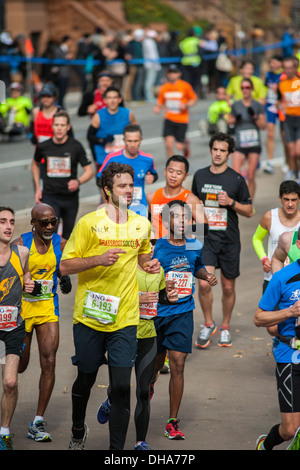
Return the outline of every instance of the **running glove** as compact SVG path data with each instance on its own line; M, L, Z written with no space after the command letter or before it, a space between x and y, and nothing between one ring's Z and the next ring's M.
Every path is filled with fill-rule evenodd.
M66 275L67 276L62 276L60 279L60 287L61 291L63 294L67 294L71 292L72 288L72 284L71 281L70 276Z

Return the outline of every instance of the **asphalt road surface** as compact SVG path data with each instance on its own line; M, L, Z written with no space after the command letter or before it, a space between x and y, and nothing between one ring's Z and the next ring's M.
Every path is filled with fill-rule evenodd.
M257 176L257 191L254 203L256 214L250 219L240 218L242 241L241 274L236 283L237 298L232 319L231 331L233 344L231 348L219 348L217 334L213 337L210 347L206 350L193 349L186 362L184 395L180 409L180 427L187 439L180 441L170 441L163 435L169 412L168 375L161 375L156 383L154 396L151 402L151 416L147 440L155 451L174 451L178 454L206 450L253 450L258 436L269 431L272 426L280 421L275 380L275 367L271 349L271 340L266 331L255 327L253 317L262 292L263 273L261 265L252 246L252 236L263 214L269 209L277 206L279 185L283 176L280 163L282 159L282 146L277 135L275 156L278 164L274 175L267 175L260 169ZM72 275L73 291L67 296L60 295L60 345L57 357L56 382L52 397L44 418L48 422L47 429L53 436L53 443L37 443L27 438L27 427L35 415L38 395L39 365L37 345L34 336L31 352L31 361L26 372L19 376L19 399L10 430L15 434L14 443L15 450L67 450L70 438L71 418L71 389L77 370L71 365L71 357L74 353L72 331L72 316L76 287L77 277ZM1 160L1 205L8 204L17 210L16 236L30 229L30 210L33 204L33 195L29 164L23 162L32 159L33 148L29 142L10 144L0 144ZM89 428L89 434L86 444L86 450L108 450L108 426L97 423L96 414L99 405L106 397L108 382L107 368L103 365L100 369L89 401L86 420ZM160 138L162 118L153 115L151 105L140 105L133 108L144 132L144 144L142 148L154 155L160 177L156 185L162 185L165 156L163 144ZM200 102L192 111L189 133L192 149L190 176L197 169L209 164L208 137L199 135L198 120L205 112L208 102ZM82 187L80 216L95 209L97 201L97 191L92 182ZM135 376L132 372L131 418L124 450L132 450L135 444L135 430L133 418L135 403ZM73 124L77 138L85 143L85 135L88 119L73 117ZM221 323L221 304L220 285L214 288L214 314L217 325ZM197 300L196 305L194 339L196 339L203 316ZM284 444L279 447L284 450L288 445Z

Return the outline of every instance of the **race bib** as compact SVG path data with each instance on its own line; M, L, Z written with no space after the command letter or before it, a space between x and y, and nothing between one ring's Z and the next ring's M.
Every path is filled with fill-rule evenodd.
M151 303L140 304L139 306L140 314L140 318L149 320L154 319L157 315L157 302L153 302ZM142 295L147 293L148 292L139 291L139 295Z
M38 137L38 143L41 143L46 141L50 139L52 137L48 136L45 136L41 135L39 136Z
M167 110L169 113L180 114L181 112L181 102L182 101L173 99L170 99L166 100L166 106Z
M274 105L276 104L278 99L277 96L277 91L273 91L275 90L272 88L268 88L267 95L267 103L274 104Z
M176 288L178 294L178 298L183 298L192 294L193 278L193 277L192 273L188 272L180 271L169 271L166 275L166 280L173 281L175 281L175 290Z
M72 176L71 175L71 160L70 156L62 157L55 157L51 156L47 158L47 176L51 178L52 177L60 177L64 178Z
M226 208L209 207L205 207L205 213L208 221L209 229L212 230L226 230L227 228L227 221L228 213Z
M291 92L285 92L284 95L284 99L287 107L290 108L298 107L299 105L299 90L295 88L295 91Z
M83 307L83 317L86 317L97 320L99 323L108 324L115 323L119 306L120 298L115 296L95 292L87 290L86 295Z
M30 302L43 301L51 300L53 285L53 280L36 280L41 286L41 295L37 296L32 296L31 294L24 292L23 295L23 300L26 301Z
M1 306L0 309L0 330L4 330L14 328L17 326L18 308L13 306Z
M259 136L257 129L245 129L239 131L239 138L240 146L243 148L247 148L251 147L258 146L260 145Z
M141 202L143 194L142 193L142 188L140 187L134 187L133 196L132 204L136 204Z
M114 137L114 141L110 142L105 145L105 151L106 153L110 153L118 151L123 149L125 145L124 141L124 137L123 134L117 134L112 137Z

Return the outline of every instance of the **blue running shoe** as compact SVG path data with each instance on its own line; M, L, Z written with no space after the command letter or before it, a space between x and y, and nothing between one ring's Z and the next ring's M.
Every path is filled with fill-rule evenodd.
M140 442L139 444L135 445L134 450L152 450L152 449L149 444L148 444L144 441Z
M100 424L105 424L109 419L111 409L111 405L109 402L109 398L107 397L103 403L99 406L97 413L97 419Z
M0 435L0 450L13 450L13 442L12 438L14 437L14 434L9 434L11 435Z

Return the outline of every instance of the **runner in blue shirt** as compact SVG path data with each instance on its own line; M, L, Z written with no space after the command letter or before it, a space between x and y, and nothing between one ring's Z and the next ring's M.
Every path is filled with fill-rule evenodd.
M192 350L193 320L193 312L195 305L193 297L194 289L193 277L200 278L207 281L212 286L216 285L217 281L214 275L207 272L201 258L202 244L196 239L186 238L185 231L192 216L190 206L181 200L173 200L164 206L161 214L162 220L169 232L167 236L157 240L153 256L158 257L166 275L166 282L175 282L175 288L179 299L176 304L169 306L158 304L157 318L154 320L157 334L157 355L155 372L157 377L158 372L163 366L167 349L169 353L170 377L170 403L169 418L164 435L170 439L185 439L184 435L180 430L178 425L179 421L177 417L183 392L184 374L184 368L186 357Z
M123 131L126 125L132 123L136 123L135 117L131 111L121 105L122 97L118 88L112 86L107 88L103 97L106 104L106 107L99 110L93 115L90 125L88 129L87 138L94 150L97 170L103 163L107 155L112 152L116 151L124 146L123 137Z
M98 172L97 177L97 183L100 187L100 181L102 173L109 163L114 162L128 164L132 166L134 170L134 193L132 203L129 208L140 215L147 216L147 203L145 191L145 184L152 184L157 180L158 176L153 157L152 155L139 150L142 140L142 132L140 128L137 124L130 124L125 127L123 134L125 147L122 149L116 152L108 154Z
M273 353L276 363L276 375L279 404L281 415L281 423L273 426L268 435L263 434L257 439L256 450L269 450L285 441L294 438L287 450L300 450L300 353L297 348L300 344L300 333L297 325L300 314L300 260L297 261L274 273L258 305L254 319L255 326L266 327L275 336L274 340ZM275 310L277 304L280 310Z

